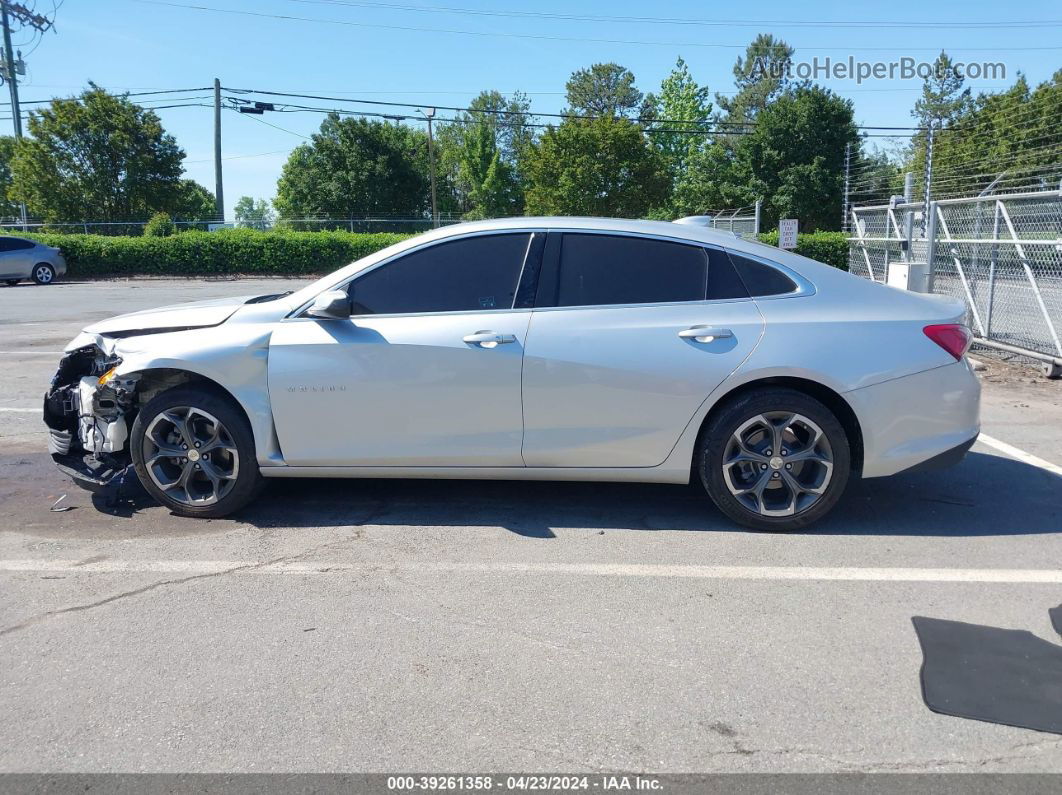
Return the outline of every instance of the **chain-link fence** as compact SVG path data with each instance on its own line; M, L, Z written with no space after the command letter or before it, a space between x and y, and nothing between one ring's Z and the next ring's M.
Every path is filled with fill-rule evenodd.
M758 200L755 205L733 209L729 209L718 211L712 211L703 215L689 216L678 220L679 223L708 227L732 232L741 237L753 238L760 233L760 214L761 204Z
M971 325L978 337L1061 358L1062 352L1062 191L934 201L935 240L931 274L935 291L962 298L969 308Z
M1057 363L1062 354L1062 191L1035 192L932 201L928 218L923 218L923 203L898 203L852 208L851 215L852 233L849 239L850 272L878 281L887 281L890 263L928 264L928 289L961 298L968 307L968 321L976 336L985 343Z

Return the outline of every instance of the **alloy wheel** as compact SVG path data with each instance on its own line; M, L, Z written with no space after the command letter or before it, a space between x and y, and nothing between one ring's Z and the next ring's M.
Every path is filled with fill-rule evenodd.
M816 423L803 415L792 412L777 411L759 414L744 422L733 432L724 451L722 469L724 482L732 495L748 510L765 517L791 516L804 512L818 502L827 490L833 475L833 452L826 434Z
M145 468L154 484L173 500L187 506L202 506L214 504L231 491L239 474L239 454L232 436L222 423L210 413L194 407L180 406L167 409L153 418L144 434L142 450Z
M37 282L41 284L48 284L54 279L54 272L50 266L40 265L35 270L34 277Z

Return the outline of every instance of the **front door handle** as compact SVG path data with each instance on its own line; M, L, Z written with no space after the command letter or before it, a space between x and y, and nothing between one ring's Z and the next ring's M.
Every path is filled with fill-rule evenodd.
M508 334L501 334L488 330L476 332L463 337L463 341L467 344L474 345L484 348L493 348L500 344L516 343L516 335Z
M733 333L730 329L724 328L711 327L703 325L697 325L679 332L678 336L683 339L691 340L698 343L710 343L717 339L733 337Z

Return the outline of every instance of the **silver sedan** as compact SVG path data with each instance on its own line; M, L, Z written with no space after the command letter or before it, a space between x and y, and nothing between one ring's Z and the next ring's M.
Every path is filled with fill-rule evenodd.
M29 279L40 285L52 284L57 278L66 274L67 266L60 249L30 239L4 235L0 237L0 280L12 287L22 280Z
M852 477L872 478L957 462L979 432L979 384L964 357L970 338L961 303L872 283L798 255L697 226L585 218L519 218L457 225L412 238L349 265L292 294L229 299L129 314L90 326L70 343L44 403L53 456L78 482L100 487L132 466L151 496L177 514L196 517L226 516L252 500L268 477L475 478L686 483L696 477L721 511L742 525L770 531L804 527L830 512Z

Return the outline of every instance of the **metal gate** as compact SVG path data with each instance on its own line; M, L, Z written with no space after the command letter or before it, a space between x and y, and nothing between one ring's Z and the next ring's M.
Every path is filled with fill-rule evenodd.
M1055 357L1062 357L1062 345L1059 335L1062 330L1062 191L1054 191L934 201L931 227L935 227L932 266L934 291L962 298L969 308L971 325L978 337Z
M1062 352L1062 191L1039 192L932 201L928 218L922 219L922 203L882 205L853 208L851 214L853 232L849 239L850 272L878 281L886 281L888 264L903 259L930 263L930 290L962 299L968 307L968 321L976 336L985 343L1059 364Z

